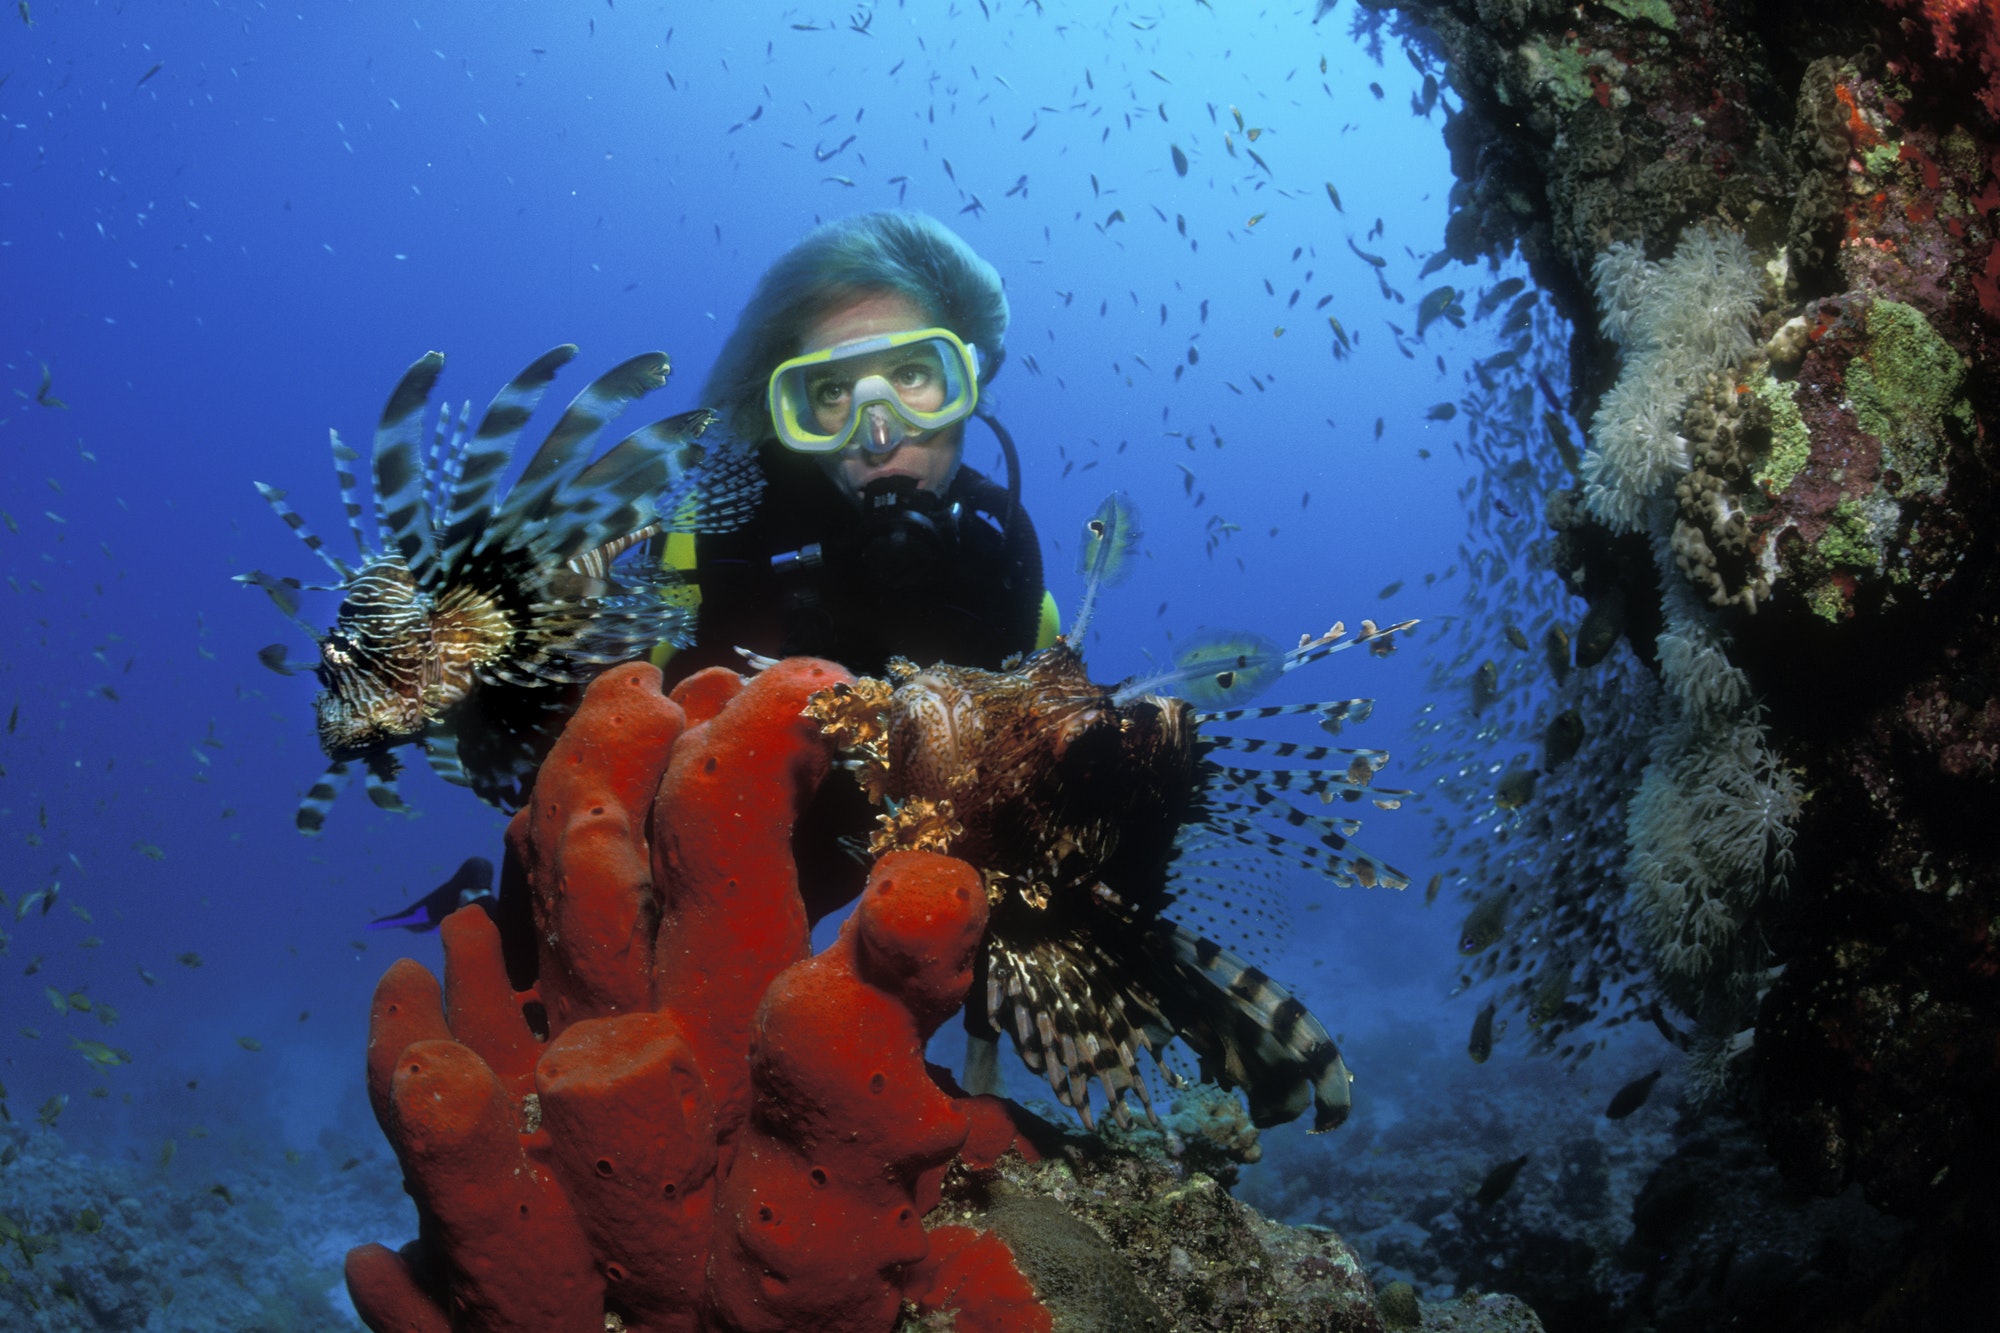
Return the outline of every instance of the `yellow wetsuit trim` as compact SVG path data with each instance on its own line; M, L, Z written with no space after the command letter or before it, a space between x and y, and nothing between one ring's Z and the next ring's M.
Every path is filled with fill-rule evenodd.
M1052 593L1045 590L1041 605L1036 638L1034 649L1040 651L1053 646L1060 634L1060 623L1058 607Z
M697 562L695 534L686 532L667 533L660 562L662 568L678 571L689 577L663 590L660 595L668 604L684 607L691 613L697 611L702 601L700 586L691 576ZM648 658L653 665L664 668L678 650L672 643L662 643L655 646Z

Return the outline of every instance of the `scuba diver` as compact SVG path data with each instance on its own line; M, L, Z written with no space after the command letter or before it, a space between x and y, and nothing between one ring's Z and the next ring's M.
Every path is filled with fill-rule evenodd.
M753 518L732 532L669 537L658 556L691 576L688 594L699 599L694 648L655 652L671 681L707 665L742 666L738 647L770 657L820 655L861 674L880 675L891 656L988 668L1055 641L1055 605L1044 589L1038 538L1020 502L1019 459L1004 426L979 408L981 390L1003 363L1008 307L997 272L944 225L920 213L877 211L821 225L775 262L760 280L705 385L702 399L721 412L730 431L754 447L769 484ZM1008 463L1004 486L963 463L966 422L975 415L993 432Z
M998 419L979 410L980 392L1003 363L1008 306L997 271L944 225L922 213L887 211L859 215L818 226L764 273L710 374L702 395L736 436L755 445L768 485L753 519L732 532L667 538L661 560L691 575L700 602L694 647L654 653L671 682L709 664L741 668L740 647L773 658L805 654L835 660L857 674L881 676L889 657L998 670L1007 659L1053 645L1059 625L1055 602L1045 589L1038 537L1020 501L1020 463L1013 441ZM792 843L808 917L815 921L859 895L867 867L849 849L864 840L875 814L855 782L828 781L797 823ZM966 1088L974 1092L1000 1091L996 1032L969 1007ZM964 464L966 422L975 415L996 437L1008 470L1004 486Z

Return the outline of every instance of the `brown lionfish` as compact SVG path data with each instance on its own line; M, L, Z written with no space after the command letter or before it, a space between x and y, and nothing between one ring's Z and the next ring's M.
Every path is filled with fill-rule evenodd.
M1210 726L1313 713L1330 734L1369 715L1371 700L1252 707L1235 706L1287 672L1362 642L1384 655L1415 620L1347 635L1340 625L1287 651L1249 634L1206 635L1178 653L1171 671L1109 687L1091 682L1078 649L1099 589L1121 575L1139 535L1129 500L1113 495L1087 526L1080 571L1089 577L1079 619L1062 641L1003 672L891 662L888 680L866 678L816 694L809 708L883 814L870 848L945 850L981 870L992 911L974 994L994 1029L1011 1034L1023 1059L1090 1125L1093 1078L1121 1124L1129 1088L1153 1116L1137 1053L1147 1050L1170 1085L1178 1079L1161 1057L1177 1035L1199 1055L1205 1076L1245 1090L1254 1124L1277 1125L1313 1107L1315 1132L1334 1128L1348 1114L1350 1077L1328 1032L1279 982L1181 921L1202 897L1231 899L1258 853L1311 865L1338 883L1405 888L1407 877L1352 845L1360 821L1323 810L1337 800L1392 809L1408 794L1371 785L1387 753L1218 734ZM1249 766L1251 755L1285 767Z
M237 579L262 588L316 644L318 738L331 763L298 807L297 827L314 834L358 764L376 805L398 810L396 748L415 744L436 772L504 809L518 808L571 706L574 688L613 664L646 655L657 643L687 643L694 615L673 593L679 575L644 557L646 544L662 533L724 530L749 516L763 484L753 457L735 441L708 434L716 414L696 410L645 426L592 459L603 428L633 401L664 384L670 369L665 355L649 352L618 365L580 392L510 484L501 486L522 432L554 375L578 350L564 344L539 357L500 391L473 428L467 401L454 419L447 403L427 432L425 411L445 358L430 351L406 371L382 412L371 450L375 544L364 536L354 468L360 456L331 431L336 473L359 564L331 553L275 488L256 483L271 507L335 573L343 599L331 630L319 635L297 614L302 583L257 571ZM283 670L279 647L259 656Z

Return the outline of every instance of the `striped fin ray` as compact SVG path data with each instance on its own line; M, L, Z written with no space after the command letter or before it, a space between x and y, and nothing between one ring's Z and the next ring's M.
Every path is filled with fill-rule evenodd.
M1334 842L1332 832L1308 843L1286 836L1251 820L1223 817L1215 817L1186 830L1188 852L1201 851L1204 837L1259 851L1314 869L1340 887L1385 887L1399 890L1409 887L1409 876L1359 849L1343 837Z
M1095 1127L1090 1090L1094 1079L1115 1119L1123 1126L1131 1123L1124 1095L1135 1090L1148 1120L1158 1125L1137 1055L1143 1050L1157 1058L1174 1034L1152 997L1129 974L1129 966L1109 957L1088 937L1078 934L1019 947L991 939L987 960L987 1015L995 1027L1012 1035L1024 1063L1045 1077L1058 1101L1076 1111L1087 1127Z
M565 562L566 569L600 580L609 578L612 565L627 551L653 539L661 530L656 524L634 531L574 556Z
M1323 767L1268 769L1220 766L1210 762L1204 766L1209 787L1218 790L1254 790L1295 792L1311 795L1329 791L1364 792L1371 788L1374 776L1389 758L1385 751L1335 751L1336 756L1344 753L1350 756L1345 767Z
M576 476L570 489L589 492L609 485L631 468L632 457L655 460L664 472L660 488L677 494L692 489L699 481L710 451L696 443L720 415L709 409L698 409L646 425L633 432Z
M424 433L424 409L444 365L444 355L434 351L426 353L405 372L384 408L374 436L372 459L377 533L383 552L398 552L406 566L418 577L420 584L428 582L435 566L435 537L426 499L425 467L421 449Z
M671 455L687 446L665 422L646 426L624 438L564 485L551 504L563 514L562 524L550 524L528 547L536 563L563 563L641 528L648 528L691 493L699 494L700 473L679 468Z
M492 400L458 458L454 471L452 496L446 508L439 537L439 566L444 572L458 568L492 519L491 503L520 436L557 371L579 352L575 344L563 344L543 354L514 377Z
M669 369L667 356L658 352L642 354L616 366L580 391L525 465L478 548L482 550L512 534L523 524L545 516L568 482L584 469L603 426L635 400L665 384Z
M258 482L253 482L255 488L284 524L316 555L344 580L352 576L353 570L342 560L326 549L323 541L307 524L303 518L286 501L286 491Z
M410 809L401 796L396 784L396 766L391 756L369 756L366 762L364 777L366 793L370 802L380 809L400 813L410 813ZM389 762L378 762L378 758Z
M332 762L302 799L295 814L295 824L299 831L310 836L316 836L322 832L326 818L341 791L349 785L352 775L351 765L347 761L340 760Z
M716 414L701 409L640 429L585 469L557 500L566 512L566 531L545 550L535 547L536 559L565 562L645 526L649 537L657 532L720 532L739 526L754 512L764 484L763 473L752 456L727 448L705 449L693 442L690 433L705 430Z
M366 539L362 525L362 506L357 496L358 481L355 467L360 455L342 440L337 431L330 429L329 433L336 474L336 478L346 522L358 552L365 558L373 551Z
M1204 734L1196 741L1196 754L1203 757L1218 751L1242 755L1254 754L1273 759L1292 759L1313 765L1338 756L1360 754L1382 754L1386 760L1386 752L1354 750L1343 747L1304 744L1300 742L1228 735Z
M659 587L678 578L674 571L660 571L639 562L621 572L624 589L607 595L560 600L530 607L536 618L510 655L480 669L480 677L523 687L541 683L570 684L588 682L601 668L641 656L662 641L685 647L693 630L694 613L659 597Z
M444 404L434 428L429 459L426 470L426 500L435 538L441 535L451 498L454 493L466 450L471 442L470 426L471 400L464 400L454 421L448 401Z
M1276 822L1294 828L1316 830L1320 835L1339 838L1341 845L1359 833L1361 820L1346 817L1315 814L1301 810L1267 793L1260 793L1265 799L1246 802L1207 800L1206 804L1214 816L1248 819L1261 815L1267 815Z
M714 533L734 530L749 520L755 512L766 485L764 473L754 454L731 442L708 449L698 477L699 489L679 491L676 501L663 505L660 520L665 531L680 533Z
M1322 729L1336 735L1345 722L1365 722L1372 713L1374 699L1358 698L1311 703L1258 706L1198 712L1195 719L1198 725L1263 720L1291 715L1318 714Z
M1245 1091L1253 1123L1262 1128L1292 1120L1310 1104L1315 1134L1342 1124L1351 1107L1350 1076L1331 1037L1322 1024L1282 985L1228 950L1164 917L1146 925L1145 949L1179 985L1161 987L1162 1008L1176 1031L1202 1058L1205 1072Z
M1281 671L1288 672L1318 661L1333 654L1363 644L1371 644L1371 651L1381 653L1392 651L1396 641L1393 636L1408 632L1421 622L1416 619L1410 619L1387 626L1378 626L1371 620L1362 620L1359 634L1345 638L1345 626L1338 622L1317 639L1303 637L1298 646L1286 653Z
M462 787L471 785L471 781L459 752L458 738L454 733L433 726L427 730L424 747L426 761L431 770L446 782Z

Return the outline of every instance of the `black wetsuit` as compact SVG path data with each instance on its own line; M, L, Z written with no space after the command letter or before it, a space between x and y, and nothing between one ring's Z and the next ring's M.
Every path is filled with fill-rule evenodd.
M816 656L837 662L858 675L882 676L889 657L903 656L923 667L938 663L994 669L1037 646L1045 597L1039 544L1033 525L1018 506L1003 540L1008 491L970 467L962 467L937 504L925 505L935 522L954 529L943 559L919 544L877 550L874 567L856 540L868 530L863 510L839 491L817 460L770 441L758 453L769 484L753 518L735 531L697 536L694 577L702 592L695 644L667 662L668 685L708 665L744 670L739 646L769 657ZM866 875L865 861L846 849L865 839L877 813L847 774L831 774L794 829L793 848L808 915L813 921L858 896ZM789 557L817 544L821 563L790 559L774 570L773 557Z
M888 657L903 656L923 667L939 662L993 669L1036 646L1044 598L1042 562L1035 528L1018 506L1006 537L1000 530L1009 503L1006 490L970 467L961 467L937 508L958 514L937 513L933 521L956 530L940 558L921 544L887 547L891 554L871 559L856 543L864 527L863 515L822 470L819 460L792 452L772 441L758 453L769 483L753 519L735 531L697 537L694 576L702 594L695 646L675 655L667 669L673 678L710 664L741 668L738 646L774 658L808 654L836 661L859 675L881 675ZM772 562L818 546L821 564L805 559Z

